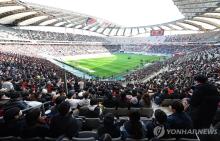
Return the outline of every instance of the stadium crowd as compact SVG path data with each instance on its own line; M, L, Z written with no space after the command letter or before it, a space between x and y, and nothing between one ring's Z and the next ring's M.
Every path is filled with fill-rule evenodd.
M65 56L84 55L93 54L108 53L112 51L110 50L117 50L120 48L118 47L110 47L99 45L87 45L69 44L6 44L8 45L3 44L1 45L0 46L0 50L4 52L13 53L29 56L36 57L41 57L42 55L46 55L54 57L54 56L59 57Z
M122 50L126 52L139 52L151 54L159 54L168 55L172 55L176 53L184 53L188 52L192 49L194 49L199 46L191 45L168 45L162 44L164 45L135 45L131 46L127 45L128 46L122 46L121 49Z
M14 44L0 44L0 117L0 137L11 136L18 136L24 139L35 137L43 138L48 137L57 138L63 135L68 138L78 140L83 136L81 131L95 131L93 135L94 139L99 140L106 140L119 137L122 141L127 138L138 139L142 138L155 139L159 137L154 133L154 129L159 126L165 129L204 129L212 127L217 130L217 135L209 136L199 136L200 140L218 140L220 135L220 119L214 120L219 101L220 61L220 48L215 46L207 46L203 45L197 46L181 45L183 46L171 45L153 45L149 47L136 46L122 47L122 50L126 52L142 52L147 53L172 54L181 53L165 61L157 62L131 73L126 76L126 81L136 81L136 83L127 83L126 86L120 81L115 82L109 81L85 80L79 78L67 72L49 61L40 58L39 54L45 54L53 56L88 54L119 51L121 46L105 45L106 46L88 45L60 45ZM33 39L40 40L44 37L48 40L69 40L67 35L53 33L24 31ZM173 99L169 105L171 110L171 114L165 112L165 110L158 109L154 111L155 105L161 105L168 99ZM195 138L195 134L187 135L171 135L166 132L163 137L168 138L172 137L177 138ZM145 83L140 81L160 70L164 70ZM183 39L191 42L191 37L188 37ZM179 39L175 39L171 41L176 41Z
M64 71L48 61L42 59L15 54L2 52L0 55L0 64L1 68L0 72L1 104L1 114L3 118L0 125L0 132L1 136L20 136L23 138L28 138L37 136L42 137L48 136L56 138L64 134L67 138L80 137L80 132L92 129L87 122L79 122L83 120L87 121L90 118L97 118L104 121L96 126L97 133L96 139L101 140L108 133L112 138L121 137L122 139L129 138L153 138L157 137L153 133L154 128L161 125L167 129L188 129L197 128L195 129L209 128L211 124L216 111L219 100L219 94L217 90L220 87L215 82L219 81L219 55L220 51L218 47L205 47L195 48L193 51L183 56L174 57L163 63L156 63L152 66L148 67L149 72L155 71L164 66L168 66L168 71L163 72L152 79L148 82L144 83L128 84L124 86L118 82L104 82L92 80L81 80L71 74L67 73L67 80L64 82ZM144 120L140 111L131 110L133 108L148 108L152 109L152 101L159 105L166 99L182 99L182 101L175 101L171 103L171 106L173 114L167 115L163 110L155 110L153 119L149 120L152 116L143 115L149 121ZM21 110L27 109L33 106L30 102L37 102L41 103L50 102L44 106L47 111L43 116L40 109L32 109L22 114ZM120 113L110 112L106 112L107 108L126 109L130 109L125 115L128 119L120 119ZM177 138L187 136L173 135ZM136 74L137 78L143 74ZM115 123L115 117L119 118ZM145 76L148 75L142 70ZM66 91L66 84L69 91ZM208 94L203 92L208 90ZM213 126L217 127L218 123ZM165 136L170 137L167 133Z
M213 31L211 32L202 33L196 34L188 34L176 35L164 36L167 38L163 41L166 42L214 42L219 41L220 38L219 31Z

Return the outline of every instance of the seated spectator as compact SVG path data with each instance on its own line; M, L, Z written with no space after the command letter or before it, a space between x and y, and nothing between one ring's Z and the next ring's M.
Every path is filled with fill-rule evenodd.
M148 93L145 93L142 97L140 101L140 105L143 107L150 108L152 106L150 97Z
M184 112L184 107L182 103L178 101L176 101L172 103L171 106L173 114L172 113L169 117L168 115L168 123L171 129L188 129L192 128L192 121L190 117Z
M103 105L104 107L111 108L115 107L116 103L116 99L113 97L111 93L107 93L105 99L104 97Z
M98 118L101 114L100 108L98 104L98 101L95 99L91 99L90 101L90 105L89 105L87 110L85 114L86 117L89 118Z
M88 92L84 92L83 95L83 99L79 101L79 106L84 107L85 106L89 106L90 105L90 101L89 97L90 93Z
M78 105L78 103L81 101L78 99L76 99L76 96L73 91L71 92L69 92L67 96L67 100L65 101L68 101L70 103L71 107L72 110L77 109Z
M159 105L161 104L164 99L169 98L168 89L166 89L162 90L162 92L158 95L160 96L156 96L155 99L155 103Z
M189 115L184 112L184 108L183 104L179 101L176 101L172 103L171 106L173 114L172 113L169 117L168 115L168 125L170 129L191 129L193 128L193 124L191 119ZM184 135L180 135L176 134L178 135L173 135L177 138L180 137L184 137Z
M158 126L162 128L167 129L167 116L165 112L159 109L157 109L154 114L155 118L153 120L146 124L147 135L146 137L150 139L154 137L155 137L154 132L153 134L154 128Z
M8 77L9 78L6 78L4 82L2 84L2 89L6 89L7 91L14 90L14 87L11 81L12 81L12 78Z
M49 116L54 116L58 114L59 112L58 113L58 108L61 103L66 100L66 97L64 96L58 96L55 100L55 107L54 105L51 109L51 114L50 112Z
M29 108L30 106L22 100L20 93L18 92L11 91L9 95L10 99L8 102L3 105L3 109L5 110L9 109L13 107L17 107L21 109L22 110Z
M114 124L114 115L111 113L107 113L104 117L104 123L103 125L99 127L98 132L98 134L99 138L106 134L106 133L108 134L113 138L121 137L120 136L120 131L119 126L118 128L116 124Z
M124 91L123 94L122 92L117 100L117 104L116 107L121 108L128 108L129 106L129 102L126 97L126 93Z
M24 124L24 120L22 120L21 115L22 117L22 113L21 111L18 107L14 107L12 108L11 108L5 111L3 118L4 121L0 127L0 136L20 136L22 132Z
M189 103L189 99L187 98L183 98L182 101L182 103L184 107L184 111L188 114L190 114L191 111Z
M73 118L70 112L70 105L66 100L59 105L58 110L59 114L55 116L51 119L50 127L51 131L51 136L53 137L57 137L61 135L64 135L68 137L68 138L72 138L73 136L77 136L79 128L77 122L75 118Z
M140 139L145 137L145 126L141 120L140 122L140 113L137 111L133 111L129 113L129 121L125 122L121 128L123 138L129 138Z
M132 97L130 100L130 107L133 107L138 108L142 106L140 105L138 100L137 97Z
M31 110L27 113L25 117L26 121L26 126L24 128L22 135L22 137L26 138L37 137L44 137L49 135L49 125L48 127L44 120L41 116L40 109L33 109Z
M39 102L40 100L43 104L44 103L52 100L52 96L48 93L47 89L42 89L41 96Z

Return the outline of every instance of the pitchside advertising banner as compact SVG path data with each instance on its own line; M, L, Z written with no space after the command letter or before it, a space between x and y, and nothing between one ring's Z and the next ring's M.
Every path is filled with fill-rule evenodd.
M160 30L151 30L150 32L151 36L163 36L164 34L164 30L162 29L158 29Z

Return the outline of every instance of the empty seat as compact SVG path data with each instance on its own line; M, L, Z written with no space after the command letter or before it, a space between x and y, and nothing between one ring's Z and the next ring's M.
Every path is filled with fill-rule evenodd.
M79 138L73 137L72 140L75 141L96 141L96 139L92 137L88 138Z

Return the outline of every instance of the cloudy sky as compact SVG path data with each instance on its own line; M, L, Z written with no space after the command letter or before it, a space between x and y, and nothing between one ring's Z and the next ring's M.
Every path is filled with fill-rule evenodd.
M174 4L172 0L21 0L23 1L35 3L54 7L59 8L70 10L74 12L80 13L93 16L96 17L101 18L119 25L124 26L130 27L133 26L143 26L162 23L171 21L183 18L183 15L179 12L177 7Z

